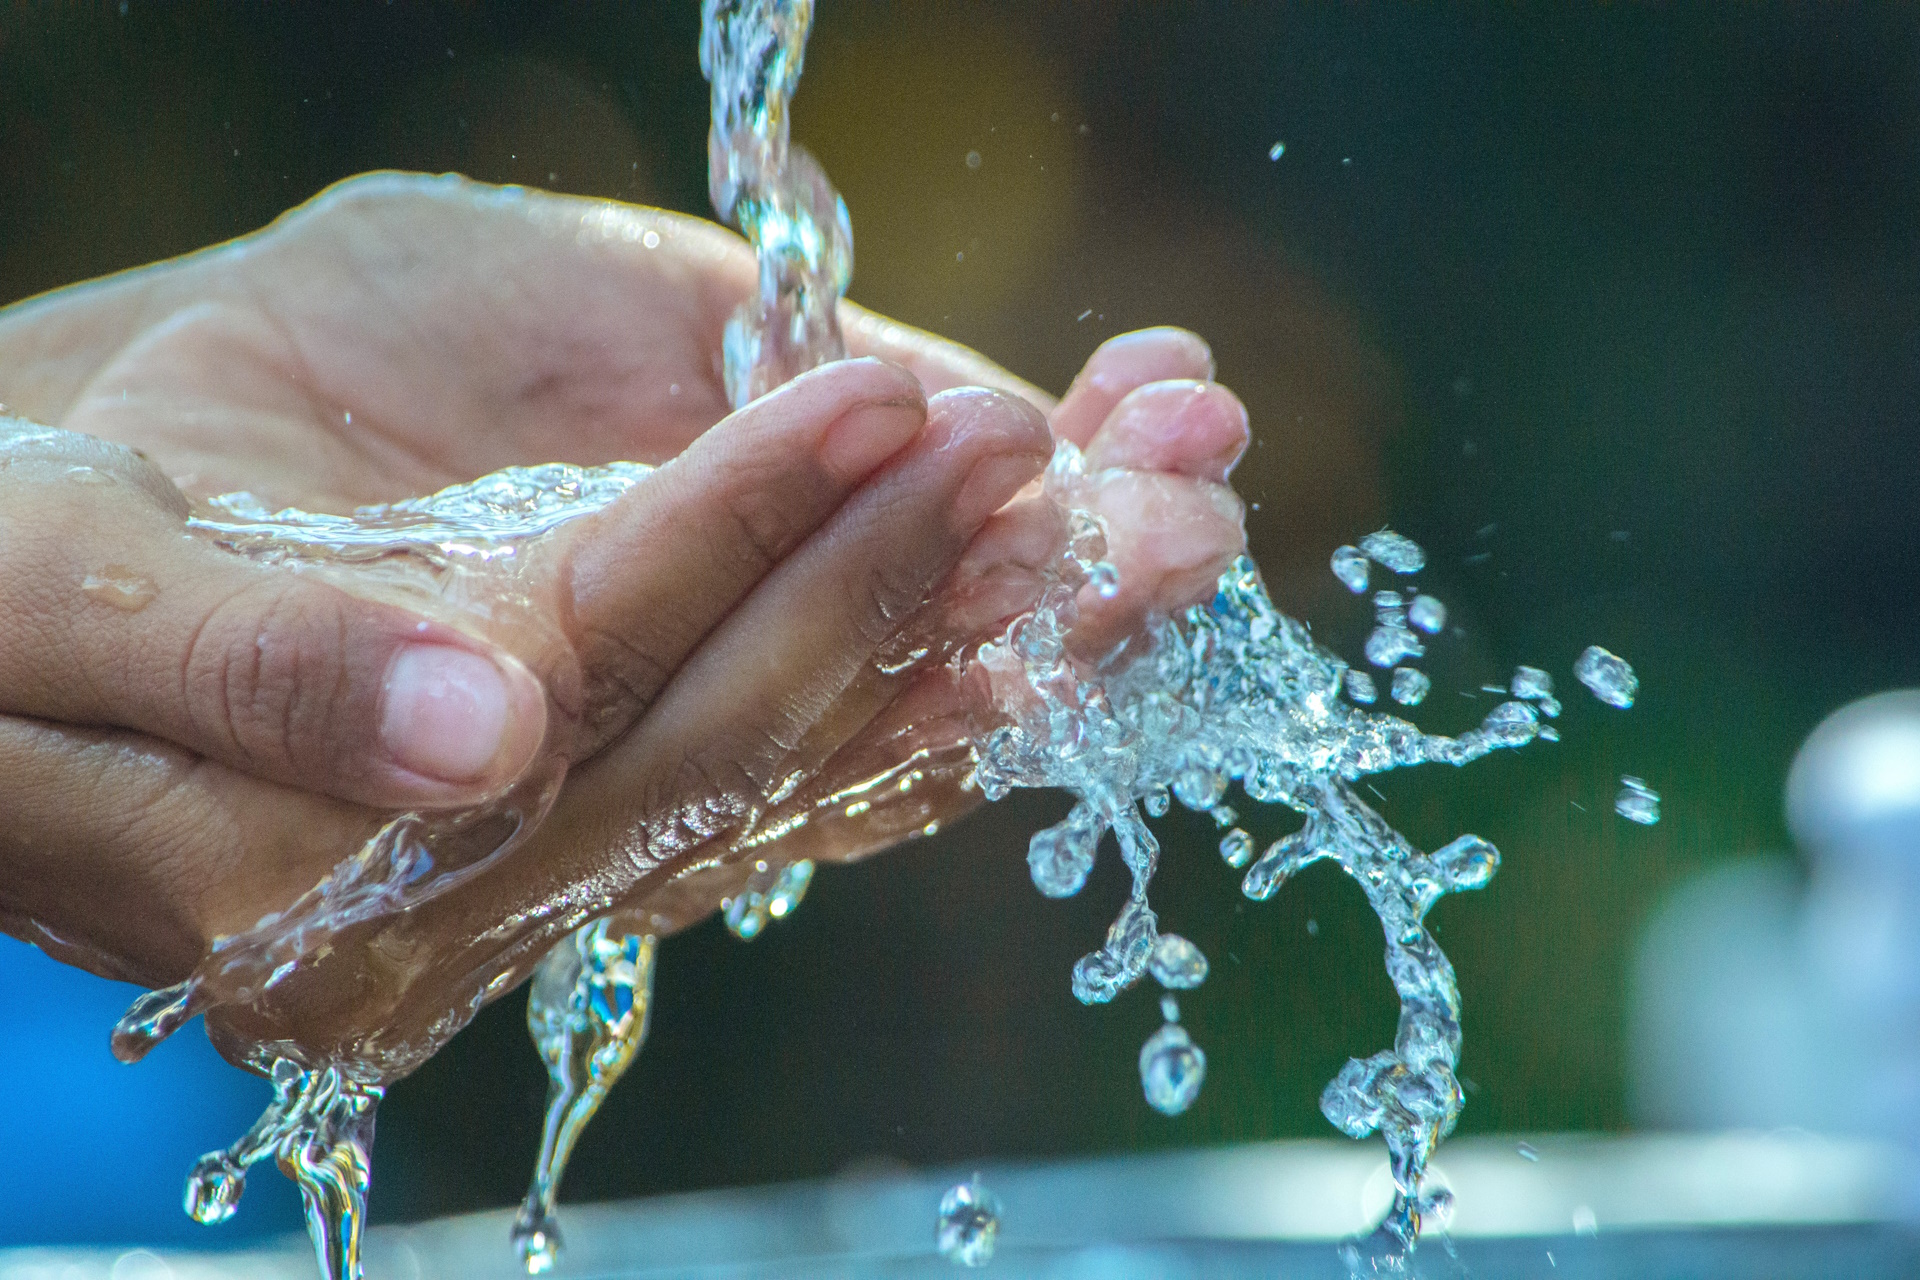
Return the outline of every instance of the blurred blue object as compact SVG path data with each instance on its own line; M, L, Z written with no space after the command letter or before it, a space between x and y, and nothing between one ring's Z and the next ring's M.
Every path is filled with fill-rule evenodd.
M225 1063L201 1034L183 1034L161 1045L136 1067L120 1064L108 1051L108 1031L139 990L57 963L32 946L0 936L0 1097L6 1098L0 1129L0 1245L59 1243L171 1243L211 1249L297 1230L301 1215L293 1188L268 1165L258 1169L236 1218L214 1229L196 1225L181 1208L185 1174L201 1152L229 1144L250 1125L272 1096L266 1082Z

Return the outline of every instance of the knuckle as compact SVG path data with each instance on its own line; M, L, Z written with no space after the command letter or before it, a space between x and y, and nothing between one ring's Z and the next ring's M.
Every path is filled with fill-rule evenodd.
M217 603L193 634L184 657L183 691L190 718L254 764L291 771L326 766L349 681L344 658L347 620L332 592L297 582L276 582L243 589Z
M859 638L868 645L877 646L892 638L910 612L924 602L928 593L928 585L915 564L882 561L870 566L865 575L852 621Z
M793 512L780 500L776 478L756 467L753 474L742 475L737 483L727 486L721 497L721 508L730 526L728 542L737 549L741 559L759 575L766 573L786 555L794 541L796 524Z

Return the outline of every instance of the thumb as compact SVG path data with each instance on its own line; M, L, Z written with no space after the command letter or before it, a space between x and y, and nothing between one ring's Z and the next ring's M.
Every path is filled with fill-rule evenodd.
M456 628L391 604L362 599L318 577L259 565L182 533L185 499L139 455L85 436L0 419L0 712L66 723L141 730L262 778L384 809L469 804L513 781L531 763L545 735L548 703L540 681L518 659Z

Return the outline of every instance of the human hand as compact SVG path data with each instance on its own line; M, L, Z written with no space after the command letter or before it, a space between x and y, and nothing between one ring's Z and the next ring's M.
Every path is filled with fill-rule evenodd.
M713 431L675 463L678 473L550 550L549 635L477 635L471 618L421 619L322 582L297 583L178 536L179 493L128 458L43 456L9 482L85 466L114 481L50 520L22 501L0 506L27 537L6 544L62 553L56 572L7 573L8 582L67 582L102 552L160 589L136 625L113 626L99 593L68 593L66 625L14 646L12 668L35 671L42 700L86 692L78 705L31 703L0 725L23 819L9 834L9 913L52 925L91 966L152 982L179 976L213 938L291 900L396 805L457 802L499 790L545 742L572 761L594 761L595 785L578 768L557 812L628 825L580 854L625 868L628 889L673 878L702 843L638 866L634 833L674 829L691 809L734 814L769 781L716 746L729 780L685 779L688 743L801 741L822 757L854 737L878 692L849 700L884 629L944 574L968 531L1039 463L1045 437L1012 401L967 393L917 420L919 387L876 365L826 369ZM753 273L739 244L706 224L633 210L386 177L347 188L251 241L18 309L0 323L0 360L14 369L3 395L30 415L141 447L194 494L244 487L267 499L326 509L404 496L513 461L675 456L718 415L717 332ZM494 752L475 750L452 715L457 778L392 767L390 674L419 633L504 686L506 712ZM849 345L903 359L925 387L991 380L1041 399L975 357L852 310ZM209 698L150 678L197 653L216 676ZM860 419L870 440L863 466L834 466L835 424ZM466 911L500 917L514 893L463 893ZM586 866L570 887L606 890L606 866ZM680 732L629 733L674 708ZM748 600L765 600L758 632L735 625ZM1155 575L1145 568L1122 578L1142 600ZM1096 375L1077 397L1083 411L1105 394ZM844 688L817 674L853 664ZM819 628L792 627L795 611L819 616ZM776 560L789 586L767 594ZM728 679L758 661L763 680Z

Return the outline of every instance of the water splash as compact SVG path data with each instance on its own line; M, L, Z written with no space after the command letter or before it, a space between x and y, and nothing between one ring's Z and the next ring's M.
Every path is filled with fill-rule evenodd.
M290 1059L262 1054L256 1061L272 1081L276 1098L251 1129L233 1147L204 1155L189 1175L185 1196L186 1213L205 1225L230 1219L244 1188L245 1169L270 1155L299 1188L316 1257L325 1280L360 1280L360 1243L365 1220L369 1165L376 1109L384 1089L379 1085L356 1080L336 1066L306 1072Z
M549 1075L545 1120L530 1190L514 1222L511 1237L529 1274L541 1274L552 1268L562 1244L554 1207L562 1176L580 1134L643 1044L649 1027L656 940L640 923L609 916L582 927L545 956L533 975L528 1004L528 1027Z
M1497 869L1499 854L1489 842L1468 834L1429 854L1412 846L1358 796L1352 784L1371 774L1423 763L1465 764L1494 750L1522 746L1541 734L1540 716L1528 700L1506 700L1460 737L1429 736L1404 719L1361 709L1342 697L1349 668L1268 600L1253 562L1242 557L1223 577L1212 604L1150 623L1146 641L1125 663L1084 671L1067 657L1065 639L1076 618L1082 559L1070 554L1036 608L978 656L1001 676L1003 723L979 744L978 782L990 800L1019 787L1058 787L1078 800L1067 820L1035 836L1034 849L1073 848L1073 877L1036 881L1047 892L1084 882L1089 851L1109 829L1134 880L1103 946L1075 965L1072 988L1084 1003L1111 1001L1152 967L1162 940L1147 892L1160 850L1138 807L1164 790L1191 809L1213 812L1232 779L1256 802L1285 804L1306 816L1301 829L1273 844L1245 875L1243 893L1262 901L1312 861L1333 859L1359 883L1387 932L1387 970L1402 1004L1394 1047L1348 1063L1322 1096L1322 1110L1335 1126L1357 1138L1379 1131L1388 1145L1397 1195L1383 1229L1409 1249L1430 1206L1421 1185L1427 1159L1458 1118L1463 1099L1454 1071L1460 1049L1459 996L1451 966L1423 922L1444 894L1482 887ZM1200 1071L1179 1072L1191 1036L1169 1022L1142 1053L1142 1080L1155 1106L1189 1105ZM1094 483L1070 445L1063 447L1045 482L1061 505L1084 508ZM1403 536L1384 530L1362 544L1395 572L1416 572L1425 553ZM1405 631L1400 593L1383 591L1377 604L1386 625ZM1231 862L1242 844L1236 839L1222 850Z

